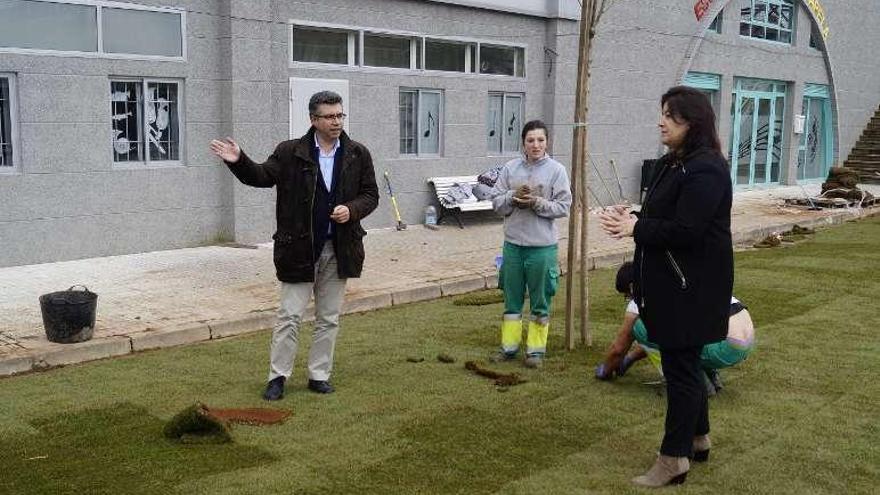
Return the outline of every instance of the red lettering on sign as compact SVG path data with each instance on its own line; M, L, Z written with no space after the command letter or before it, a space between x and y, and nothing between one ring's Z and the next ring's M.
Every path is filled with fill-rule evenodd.
M709 9L711 4L711 0L698 0L694 6L694 11L696 18L698 21L702 19Z

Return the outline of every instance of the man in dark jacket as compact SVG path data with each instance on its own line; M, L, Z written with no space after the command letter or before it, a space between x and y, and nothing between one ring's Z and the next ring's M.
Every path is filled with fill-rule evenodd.
M316 320L308 367L308 389L318 393L332 393L334 389L329 382L341 308L347 279L360 276L364 259L363 237L366 233L359 222L378 205L378 190L371 156L366 147L350 139L343 130L344 115L341 96L329 91L313 94L309 102L311 128L302 138L280 143L266 162L259 164L252 161L231 138L211 141L211 151L225 161L232 173L243 183L253 187L277 187L276 214L277 230L274 236L274 262L278 279L282 282L280 308L272 336L269 377L264 399L277 400L282 398L286 380L292 373L302 315L314 291Z

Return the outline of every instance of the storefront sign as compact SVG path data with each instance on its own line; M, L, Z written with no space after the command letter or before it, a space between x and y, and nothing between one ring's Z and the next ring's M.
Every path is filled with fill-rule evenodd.
M694 12L697 20L700 21L705 15L708 11L711 5L711 0L698 0L694 6Z
M823 39L827 39L830 29L827 22L827 18L824 9L819 0L805 0L805 3L814 15L818 23L819 30L823 37Z

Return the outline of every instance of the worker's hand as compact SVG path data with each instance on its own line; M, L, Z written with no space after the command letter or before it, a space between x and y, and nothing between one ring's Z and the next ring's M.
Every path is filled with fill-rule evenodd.
M348 207L344 205L337 205L333 210L330 216L330 219L340 224L348 222L350 218L350 212Z
M524 209L529 209L533 208L537 202L537 197L529 195L525 195L527 196L519 197L515 196L512 198L513 204L519 208Z
M513 195L513 199L520 198L528 197L531 193L531 189L527 184L523 184L516 189Z
M610 368L606 363L601 363L596 366L594 373L595 378L599 380L608 381L614 378L614 368Z
M223 140L212 140L210 144L210 150L217 156L227 162L234 163L239 161L241 154L240 146L230 137L227 137Z

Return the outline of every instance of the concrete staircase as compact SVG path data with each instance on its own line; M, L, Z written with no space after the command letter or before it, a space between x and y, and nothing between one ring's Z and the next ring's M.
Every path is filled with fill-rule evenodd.
M866 183L880 184L880 141L880 107L869 122L844 164L845 167L849 167L858 171L861 176L861 182Z

